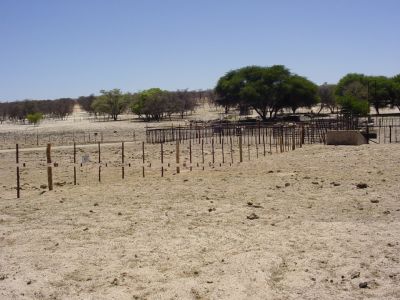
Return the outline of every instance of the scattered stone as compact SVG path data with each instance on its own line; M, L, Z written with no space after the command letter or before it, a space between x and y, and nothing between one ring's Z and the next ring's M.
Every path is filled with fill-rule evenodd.
M312 281L316 281L316 278L312 277L311 278Z
M120 212L118 212L118 215L121 216L123 214Z
M45 184L41 184L40 187L42 189L46 189L47 187L47 185Z
M359 189L364 189L368 187L369 186L365 183L359 183L355 186Z
M118 279L116 278L115 277L111 283L113 285L118 285Z
M335 182L331 182L331 185L336 186L340 186L340 183Z
M351 279L359 278L360 276L360 272L356 271L357 272L354 272L350 275Z
M44 195L42 194L46 193L46 191L42 191L38 194L40 195Z
M254 204L251 202L247 202L248 207L249 206L252 206Z
M275 173L273 172L275 171L272 170L268 171L268 173Z
M370 202L373 203L379 203L379 200L375 199L371 199Z
M87 231L89 229L87 227L83 229L83 231Z
M289 187L290 185L290 183L285 183L285 187Z
M303 179L310 179L312 178L308 176L304 176L306 177L303 177Z
M63 203L65 201L61 200L60 199L59 203Z
M209 212L216 211L216 208L209 208L208 210Z
M189 180L188 179L184 179L183 182L188 182Z
M90 213L94 213L94 211L93 210L89 210Z
M258 219L259 219L259 216L254 213L250 214L248 217L247 215L247 219L251 220Z
M213 283L213 281L207 281L208 285L209 284Z
M98 206L98 203L94 203L94 206Z
M58 186L63 186L67 183L64 181L62 182L55 182L55 185Z
M368 288L368 282L362 282L360 283L359 284L359 288Z
M5 280L7 277L7 275L1 274L0 277L0 281Z
M394 244L390 243L388 243L387 246L390 247L394 247Z
M27 280L27 285L29 285L33 282L30 280L28 282Z
M387 210L382 213L386 215L390 214L390 212L391 211Z
M319 184L319 182L313 181L312 184L317 185Z

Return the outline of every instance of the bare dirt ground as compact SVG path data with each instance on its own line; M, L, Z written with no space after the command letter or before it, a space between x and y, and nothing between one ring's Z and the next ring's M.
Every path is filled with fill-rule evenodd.
M398 192L400 153L398 145L366 145L359 147L314 145L229 167L203 171L199 170L165 177L128 178L122 183L85 184L75 187L69 185L57 186L55 191L42 193L36 190L26 190L22 199L0 199L0 298L5 299L366 299L400 299L399 226L400 209ZM356 188L358 183L367 183L367 188Z

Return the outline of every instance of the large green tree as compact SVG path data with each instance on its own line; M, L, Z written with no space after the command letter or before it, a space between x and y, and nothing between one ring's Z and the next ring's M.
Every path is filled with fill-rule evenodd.
M275 65L270 67L250 66L231 71L219 79L215 89L217 96L216 103L227 108L236 106L249 107L253 108L264 121L269 117L275 116L280 109L288 107L295 111L298 107L309 106L315 104L317 100L316 95L317 88L314 84L303 77L293 74L285 67L281 65Z
M289 108L295 113L297 109L301 107L305 107L310 108L318 103L319 100L318 95L318 88L315 84L304 77L296 75L293 75L288 79L286 93L284 100L284 106Z
M128 105L129 101L129 94L123 94L120 89L113 89L111 90L101 90L100 93L103 94L99 96L93 101L92 106L95 111L99 113L105 113L110 115L115 122L119 115L124 112Z

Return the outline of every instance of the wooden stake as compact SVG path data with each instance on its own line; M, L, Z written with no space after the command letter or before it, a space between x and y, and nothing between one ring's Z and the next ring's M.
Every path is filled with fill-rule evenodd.
M144 179L145 175L145 149L144 140L142 143L142 176Z
M163 141L161 144L161 177L165 176L164 175L164 170L163 165L164 161L163 154Z
M190 138L189 143L189 155L190 167L190 171L192 171L192 143Z
M230 152L231 160L231 164L233 164L233 149L232 140L232 136L230 136Z
M222 136L221 144L222 158L222 163L225 163L224 152L224 139Z
M74 185L76 185L76 144L74 141L73 148L73 153L74 169Z
M202 160L202 167L204 171L204 165L205 161L204 156L204 139L201 139L201 144Z
M243 162L243 158L242 143L242 135L240 135L239 138L239 157L240 159L239 160L241 164Z
M20 198L20 176L19 159L19 146L20 145L16 144L16 160L17 168L16 166L17 178L17 198Z
M124 157L125 159L124 150L124 142L122 142L122 158L121 156L122 164L122 179L124 179L125 172L124 171Z
M179 144L179 140L176 140L176 173L179 174L180 172L180 168L179 163L180 159Z
M48 184L48 188L50 191L53 190L53 181L52 174L51 157L51 143L47 144L46 152L47 162L47 166Z
M100 142L98 142L98 165L99 163L98 170L98 181L101 182L101 153Z
M212 138L212 162L213 166L215 162L215 158L214 143L214 138Z

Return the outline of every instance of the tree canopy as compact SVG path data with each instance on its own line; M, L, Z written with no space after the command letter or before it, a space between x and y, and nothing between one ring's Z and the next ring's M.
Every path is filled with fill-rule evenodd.
M279 110L283 108L291 108L294 112L300 107L310 107L318 102L316 85L305 78L292 73L285 67L281 65L275 65L270 67L250 66L231 71L219 79L215 89L217 96L216 103L227 108L234 107L239 105L243 107L247 106L253 108L263 120L276 115Z
M113 89L111 90L102 90L99 92L103 95L98 96L92 103L92 107L96 112L109 114L115 122L119 115L127 108L129 101L129 95L122 93L120 89Z

